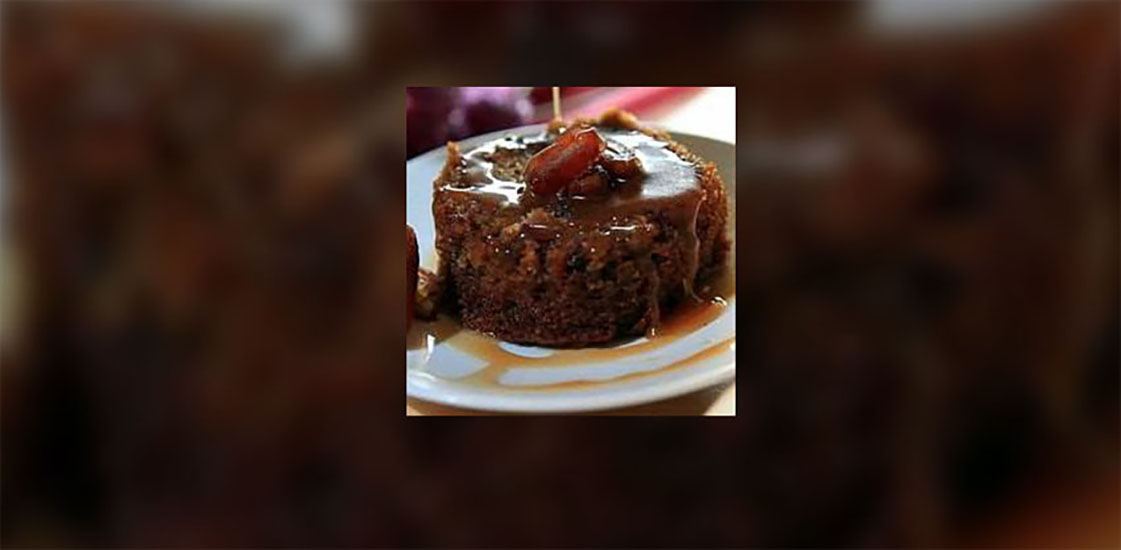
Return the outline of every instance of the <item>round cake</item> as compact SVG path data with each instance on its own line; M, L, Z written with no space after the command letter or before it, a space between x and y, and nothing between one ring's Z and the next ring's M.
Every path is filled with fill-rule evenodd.
M666 312L683 300L697 299L693 289L724 264L728 245L726 233L727 205L724 187L716 169L662 132L641 127L630 113L612 109L597 119L552 124L538 136L508 136L463 153L455 143L448 143L446 164L434 183L433 209L440 271L465 326L513 342L558 346L577 346L606 342L621 336L640 335L657 328Z

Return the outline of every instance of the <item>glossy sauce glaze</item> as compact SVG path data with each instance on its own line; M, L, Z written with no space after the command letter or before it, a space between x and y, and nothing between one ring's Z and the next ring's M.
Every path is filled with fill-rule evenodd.
M697 216L705 196L695 164L684 160L668 147L668 143L640 131L610 127L596 127L611 153L636 156L643 170L603 196L585 196L562 193L543 198L528 190L524 178L524 161L555 141L555 134L544 133L534 136L510 136L484 144L463 155L458 169L462 177L439 187L436 192L469 193L497 203L504 208L516 208L526 212L538 206L554 206L568 218L570 224L614 232L632 231L635 227L624 222L628 216L647 213L657 213L671 223L680 237L681 257L685 264L683 282L686 296L695 297L692 287L699 261L699 240L696 234Z

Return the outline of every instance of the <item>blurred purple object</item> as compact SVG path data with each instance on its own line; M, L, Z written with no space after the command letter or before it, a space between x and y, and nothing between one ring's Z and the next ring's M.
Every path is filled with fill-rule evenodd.
M441 145L448 140L456 140L492 131L524 125L530 120L533 111L529 96L530 88L520 87L468 87L464 88L408 88L407 117L407 155L411 157Z
M493 131L523 125L530 119L533 110L529 97L530 88L520 87L471 87L460 89L460 104L451 114L450 125L453 136L458 139Z
M452 138L449 128L449 117L458 102L460 94L458 88L420 87L409 87L407 91L407 155L410 157L438 146Z

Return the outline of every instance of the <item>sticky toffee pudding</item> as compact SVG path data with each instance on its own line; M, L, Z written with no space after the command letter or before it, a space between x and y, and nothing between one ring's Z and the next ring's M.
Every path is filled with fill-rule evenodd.
M598 118L552 124L538 136L509 136L464 152L454 143L448 143L446 164L434 183L433 209L441 279L453 297L464 326L512 342L554 346L581 346L606 342L620 337L645 334L659 326L666 312L684 301L696 299L693 288L721 268L727 255L727 199L717 169L662 132L641 127L630 113L612 109Z

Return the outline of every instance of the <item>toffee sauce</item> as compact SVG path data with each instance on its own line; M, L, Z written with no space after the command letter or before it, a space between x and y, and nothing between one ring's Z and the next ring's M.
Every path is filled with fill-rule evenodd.
M660 348L691 334L715 320L725 309L729 300L735 297L734 275L727 269L702 291L711 298L698 300L687 299L676 307L644 341L620 347L621 342L613 342L610 347L589 347L578 349L558 349L551 355L544 357L527 357L513 353L501 347L501 341L490 336L463 328L456 319L441 315L436 321L415 323L409 334L408 349L419 349L443 342L486 362L485 366L473 373L456 381L490 387L515 388L499 383L501 376L508 370L514 368L543 368L605 362ZM685 358L655 370L630 373L601 382L575 381L537 385L516 386L517 390L557 390L578 387L585 387L652 376L691 365L734 348L736 339L732 337L706 347Z

